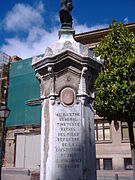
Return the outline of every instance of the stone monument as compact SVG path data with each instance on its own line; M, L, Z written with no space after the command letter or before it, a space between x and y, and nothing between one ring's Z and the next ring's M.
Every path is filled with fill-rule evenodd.
M33 57L32 65L35 71L36 75L40 82L41 93L42 109L41 132L41 155L40 180L96 180L96 170L95 149L94 126L94 111L93 107L94 93L94 82L101 65L98 61L91 59L89 55L89 50L81 44L76 42L74 39L74 31L72 28L72 18L70 14L72 0L62 0L62 8L60 11L60 18L62 25L59 31L59 40L55 43L47 48L43 57ZM67 4L71 6L67 11Z

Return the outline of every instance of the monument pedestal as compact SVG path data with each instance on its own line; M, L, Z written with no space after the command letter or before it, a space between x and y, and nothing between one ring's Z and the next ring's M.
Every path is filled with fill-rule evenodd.
M74 33L73 29L61 29L59 32L60 39L54 44L50 46L46 49L44 57L41 58L33 57L32 65L40 82L41 91L42 109L41 136L41 161L40 180L96 180L96 168L95 149L94 126L94 111L93 107L94 93L94 82L101 64L90 58L88 49L81 44L76 42L73 37Z

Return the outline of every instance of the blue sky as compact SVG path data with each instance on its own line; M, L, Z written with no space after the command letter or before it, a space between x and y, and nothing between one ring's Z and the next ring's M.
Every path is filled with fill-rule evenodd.
M46 47L54 42L58 39L58 29L60 28L59 17L58 17L60 6L60 0L0 0L0 51L3 51L11 56L15 54L23 58L25 58L36 55L44 53ZM74 21L74 28L76 31L76 33L84 32L106 27L111 23L113 18L115 18L117 22L121 22L128 23L135 22L135 0L100 0L95 1L87 0L73 0L73 4L74 8L72 14Z

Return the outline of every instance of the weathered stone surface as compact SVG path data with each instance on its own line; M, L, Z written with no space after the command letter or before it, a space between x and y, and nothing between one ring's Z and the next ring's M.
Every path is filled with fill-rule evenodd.
M76 42L73 37L74 33L74 29L61 29L59 32L59 40L55 43L47 48L43 57L36 59L34 57L32 64L37 76L40 81L42 104L42 113L41 136L41 161L40 180L70 180L68 179L77 180L96 180L95 148L94 135L94 112L93 108L94 90L94 83L100 64L96 61L90 58L88 49L81 44Z
M60 104L59 103L56 107L55 116L55 150L54 148L55 154L55 178L58 179L62 180L77 179L82 179L83 175L83 170L82 172L83 167L82 164L83 160L82 155L82 131L81 110L81 103L77 103L72 106L68 106L66 107Z
M72 105L74 101L75 92L74 94L74 92L71 88L68 88L64 89L61 93L61 102L65 105Z
M75 31L71 29L72 30L68 29L70 30L61 29L63 30L59 30L59 40L53 44L46 48L45 53L43 57L36 57L34 56L32 61L32 65L34 66L38 63L43 61L50 57L52 58L60 54L62 54L66 51L70 51L74 53L75 53L81 57L91 57L89 56L89 52L88 48L86 48L83 44L79 43L74 40L73 36L75 32Z
M31 176L30 180L40 180L40 173L38 172L36 173L32 173Z

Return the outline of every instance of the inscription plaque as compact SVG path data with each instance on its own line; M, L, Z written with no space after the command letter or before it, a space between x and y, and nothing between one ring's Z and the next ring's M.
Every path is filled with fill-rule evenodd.
M55 174L56 180L70 180L68 179L77 180L82 180L82 133L81 112L81 105L79 102L78 104L74 104L71 108L70 106L65 107L61 104L60 104L56 107L55 116L55 170Z

